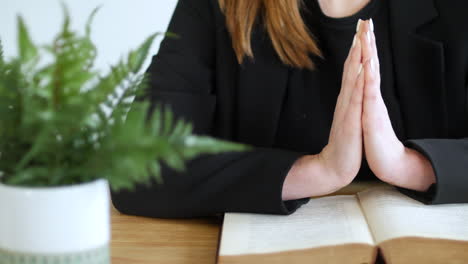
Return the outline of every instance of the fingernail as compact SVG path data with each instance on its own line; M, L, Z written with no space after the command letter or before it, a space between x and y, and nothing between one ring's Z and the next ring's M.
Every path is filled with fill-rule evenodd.
M358 67L358 71L357 75L360 75L361 72L363 67L362 63L360 63Z
M366 37L369 44L371 41L371 32L369 31L366 32Z
M362 21L363 20L359 19L357 24L356 31L357 33L359 31L360 27L360 25Z
M375 71L375 65L374 60L372 57L369 62L370 63L370 67L373 74Z
M369 20L370 29L373 33L374 31L374 26L372 18Z

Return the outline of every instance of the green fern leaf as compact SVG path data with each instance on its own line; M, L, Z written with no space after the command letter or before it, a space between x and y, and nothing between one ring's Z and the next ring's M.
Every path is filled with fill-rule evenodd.
M30 36L26 26L22 18L23 17L18 16L18 34L19 54L20 58L23 63L29 62L30 61L37 56L38 52L37 48L33 43Z

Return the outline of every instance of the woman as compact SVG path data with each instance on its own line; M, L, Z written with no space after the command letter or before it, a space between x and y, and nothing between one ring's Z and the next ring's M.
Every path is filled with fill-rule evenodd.
M177 116L193 121L195 132L253 145L255 150L243 153L226 153L219 155L203 155L189 162L185 173L176 173L167 168L163 169L164 185L148 187L142 186L131 192L112 193L114 205L123 213L155 217L190 217L211 215L230 211L281 214L290 214L312 197L330 193L349 184L355 178L365 180L379 179L393 185L406 194L428 204L468 202L468 32L460 25L468 25L467 1L387 0L309 0L295 1L273 0L180 0L168 29L181 38L165 38L149 69L152 85L147 94L153 103L169 103Z

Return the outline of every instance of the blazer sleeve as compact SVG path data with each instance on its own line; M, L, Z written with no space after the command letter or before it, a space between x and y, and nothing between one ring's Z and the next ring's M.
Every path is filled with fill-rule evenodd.
M427 204L465 203L468 203L468 138L460 139L423 139L409 140L404 142L405 146L412 148L418 151L422 154L426 156L431 163L436 176L436 183L431 186L426 192L419 192L403 188L397 188L402 192L415 199Z
M228 152L216 155L212 154L204 154L187 162L185 172L177 172L163 165L162 170L163 184L139 185L132 191L111 192L114 207L123 213L150 217L171 218L182 218L214 215L225 212L244 212L278 214L290 214L303 204L308 202L309 198L287 201L282 201L282 186L289 169L295 161L304 154L280 149L254 147L252 151L244 152ZM151 101L151 110L157 104L168 104L176 117L191 121L194 127L194 133L212 135L213 120L216 107L216 96L214 86L215 27L211 3L207 0L179 0L167 31L178 34L178 38L165 37L158 53L154 58L148 70L151 86L143 97Z
M435 173L436 179L436 183L431 186L426 192L420 192L403 188L397 188L403 193L426 204L468 203L468 135L464 135L467 137L456 139L414 139L405 141L404 146L415 149L425 156L431 163ZM466 110L468 114L468 85L467 88Z

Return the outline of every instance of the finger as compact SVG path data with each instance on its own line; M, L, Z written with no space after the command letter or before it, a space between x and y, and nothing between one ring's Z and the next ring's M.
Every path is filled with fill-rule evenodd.
M356 57L350 60L349 68L351 68L347 71L347 75L355 75L355 77L347 76L343 78L342 88L338 97L331 129L331 134L333 134L337 126L345 121L348 110L356 81L358 74L363 71L362 66L360 62L360 48L357 42L354 47L355 51L352 53L358 55L351 55Z
M371 47L372 59L376 61L372 62L376 65L374 65L378 72L380 72L380 66L378 52L377 48L375 32L374 31L373 21L371 18L369 21L369 26L371 38Z
M340 91L340 96L342 100L341 104L346 108L349 103L350 98L352 93L352 88L353 88L359 72L362 70L362 63L361 65L362 57L362 47L360 37L362 31L362 27L363 21L359 19L356 29L356 33L353 39L352 47L344 65L342 83L342 91Z
M363 63L365 63L373 58L372 44L371 46L372 39L372 35L371 34L369 21L365 21L362 25L362 35L361 33L360 38L362 45L362 59Z
M332 125L332 131L333 131L337 123L341 123L343 119L349 103L349 99L351 96L353 86L355 81L357 77L357 73L362 70L362 65L360 64L361 58L361 49L360 38L356 34L351 48L343 70L343 75L341 89L340 93L338 97L335 109L334 118Z
M350 80L353 85L354 83L353 81L357 80L357 73L359 69L359 64L361 63L362 53L361 43L359 35L359 33L356 33L356 34L353 41L352 51L349 55L345 64L344 70L343 73L343 78L345 82Z
M365 62L372 60L373 65L372 65L378 72L380 67L379 64L379 60L378 55L375 35L373 29L373 24L372 19L369 20L364 22L362 26L363 30L363 32L361 36L363 59L363 63L367 63Z
M364 132L374 131L375 132L379 131L381 132L385 132L386 120L384 119L388 119L388 113L385 105L381 96L380 89L380 84L379 75L373 70L371 65L372 61L370 60L364 64L364 73L365 77L364 86L363 119L363 128Z
M362 34L365 34L366 43L363 44L363 53L365 73L365 98L375 102L382 100L381 96L380 87L380 79L379 62L374 32L372 30L373 26L372 20L364 22L364 30L367 30Z
M353 39L352 46L349 53L344 65L343 76L343 80L347 75L348 77L350 73L353 69L353 64L357 61L361 62L362 50L361 38L360 37L362 31L362 27L363 21L359 19L358 24L356 28L356 33ZM357 75L353 76L357 77Z
M371 59L370 61L369 59L364 65L365 84L364 85L364 97L365 103L364 101L365 106L373 107L373 104L378 101L379 97L381 96L380 94L379 83L377 77L377 75L373 68Z
M368 59L364 64L364 74L365 78L364 85L364 92L363 96L364 100L363 104L362 127L363 127L364 137L375 129L371 129L376 126L376 117L379 115L375 113L377 111L376 107L376 103L379 95L375 91L375 82L373 78L370 62Z
M364 92L365 74L362 70L358 75L357 79L355 83L352 95L350 100L349 107L347 112L345 121L350 122L349 128L361 132L361 124L363 108L364 98ZM361 135L358 132L357 135Z
M349 80L348 76L351 70L357 71L362 71L362 65L358 64L357 70L355 68L356 61L361 61L361 47L359 34L361 26L363 22L360 18L359 20L356 29L357 32L354 37L352 43L348 56L344 64L342 81L340 93L339 93L336 104L334 113L334 117L332 123L330 137L332 137L336 129L337 125L342 123L347 110L348 101L352 92L352 86Z
M345 109L347 108L355 86L355 84L359 74L362 70L362 65L361 61L362 55L362 50L360 41L358 36L356 35L355 39L354 50L350 55L349 62L343 76L343 105Z

